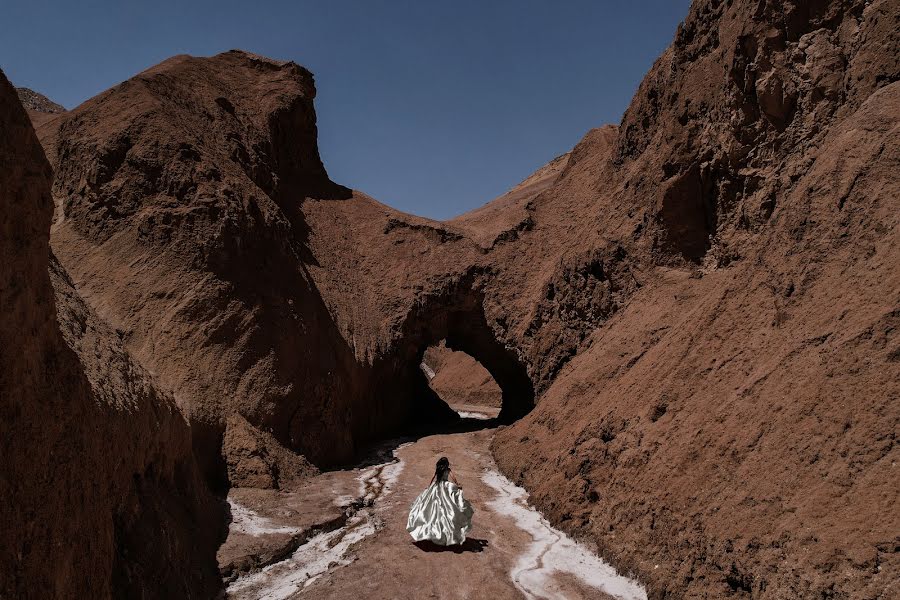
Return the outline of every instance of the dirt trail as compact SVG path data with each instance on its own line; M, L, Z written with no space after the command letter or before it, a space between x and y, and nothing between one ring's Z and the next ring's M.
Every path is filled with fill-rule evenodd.
M343 505L348 516L343 527L310 535L290 556L255 572L239 576L227 588L231 599L348 598L389 599L545 598L646 599L645 591L633 581L620 576L587 549L551 527L542 516L527 505L527 494L497 472L488 448L495 429L484 429L472 432L436 435L401 445L393 452L395 459L359 469L326 474L304 492L281 496L280 507L267 513L241 512L241 529L246 533L248 514L266 525L260 529L280 530L279 516L294 510L286 504L320 501L324 495L333 498L331 506ZM429 482L437 457L448 456L458 479L476 511L471 532L465 546L448 549L415 545L405 530L408 507Z

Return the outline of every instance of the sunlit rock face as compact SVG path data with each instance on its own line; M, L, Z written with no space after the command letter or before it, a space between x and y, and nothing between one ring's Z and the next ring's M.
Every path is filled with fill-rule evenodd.
M891 467L900 457L891 440L900 415L897 352L898 231L900 72L899 6L890 2L724 2L696 1L670 46L647 75L606 150L589 135L557 182L533 202L534 232L554 205L586 224L576 230L596 248L614 248L595 279L609 284L607 295L592 296L591 274L556 276L545 289L547 324L535 329L538 340L562 323L579 324L582 338L527 417L497 435L494 450L502 470L529 489L537 506L566 528L596 541L603 554L624 570L638 574L653 597L756 595L763 597L876 596L895 586L900 565L891 549L900 521L879 507L900 495ZM548 348L565 347L563 335Z

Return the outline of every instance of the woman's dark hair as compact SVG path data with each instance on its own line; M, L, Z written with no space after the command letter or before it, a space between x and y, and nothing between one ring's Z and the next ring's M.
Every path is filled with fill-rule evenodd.
M435 482L439 482L443 480L444 474L450 470L450 465L449 461L446 457L442 457L436 462L435 478Z

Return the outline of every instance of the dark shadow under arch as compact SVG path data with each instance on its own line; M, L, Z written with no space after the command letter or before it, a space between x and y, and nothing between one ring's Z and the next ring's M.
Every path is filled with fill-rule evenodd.
M502 424L508 424L528 414L534 406L535 396L534 387L526 366L515 351L499 340L485 317L482 294L466 282L460 282L454 292L426 303L407 321L406 358L410 367L414 369L414 395L430 404L446 405L431 388L427 377L418 367L427 348L444 340L449 349L464 352L480 363L491 375L501 390L502 404L497 421Z

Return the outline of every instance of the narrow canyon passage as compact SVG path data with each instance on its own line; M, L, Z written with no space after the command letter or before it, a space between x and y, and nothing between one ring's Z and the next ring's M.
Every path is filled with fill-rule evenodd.
M432 435L385 450L374 464L350 470L325 473L292 494L255 490L236 490L229 498L232 508L231 535L220 553L220 563L237 567L227 573L228 597L237 600L307 598L430 598L441 599L492 598L646 599L645 591L635 582L618 574L586 548L550 526L539 513L527 505L527 494L497 471L488 449L495 428L467 432ZM464 546L445 549L415 545L405 530L407 510L417 495L427 486L439 456L448 457L468 499L475 508L473 527Z

